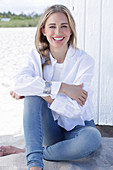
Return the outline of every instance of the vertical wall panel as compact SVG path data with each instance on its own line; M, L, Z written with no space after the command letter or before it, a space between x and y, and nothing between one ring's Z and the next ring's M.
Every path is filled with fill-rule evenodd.
M85 37L84 31L85 33L85 4L86 0L71 0L71 7L72 11L71 9L73 15L75 19L77 32L77 43L78 47L84 49L85 44L84 35Z
M102 3L102 40L101 38L102 46L101 59L100 82L100 102L100 124L113 125L113 1L111 0L103 0Z
M70 0L71 4L71 10L75 19L77 26L78 47L83 49L89 53L95 60L95 73L93 81L92 86L94 90L93 101L94 105L95 117L95 122L101 125L113 125L113 72L113 68L112 70L113 64L113 11L113 1L111 0Z
M95 74L92 83L93 95L93 99L95 118L95 122L98 123L99 123L99 98L100 88L99 90L100 84L100 68L101 50L101 31L101 0L96 1L96 3L95 4L95 0L86 0L86 21L85 44L85 51L86 51L94 58L95 62Z

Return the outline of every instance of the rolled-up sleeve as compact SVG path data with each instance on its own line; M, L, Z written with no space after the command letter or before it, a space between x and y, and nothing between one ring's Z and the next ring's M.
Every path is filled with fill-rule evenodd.
M80 85L82 83L84 84L83 89L87 91L88 93L88 97L86 102L84 106L83 107L74 100L63 94L58 94L53 102L50 106L50 109L54 111L63 116L71 118L77 118L78 116L82 116L82 115L87 107L89 107L92 95L91 85L91 81L94 74L94 60L92 58L88 57L89 58L86 58L81 61L80 62L78 70L78 72L75 79L72 84L76 85ZM74 75L74 72L73 73Z
M42 96L52 96L50 97L55 98L59 90L61 83L62 82L52 82L51 80L51 87L50 85L51 92L48 94L44 92L44 90L46 87L46 82L42 77L42 69L40 60L38 60L38 61L34 59L33 60L31 56L26 56L28 57L25 57L24 65L20 71L13 77L13 81L12 90L16 93L21 96L35 96L33 95Z
M56 112L60 115L70 118L73 118L81 116L79 115L82 114L83 109L80 105L79 106L75 100L73 100L67 96L59 94L58 94L55 99L53 103L50 105L50 109Z

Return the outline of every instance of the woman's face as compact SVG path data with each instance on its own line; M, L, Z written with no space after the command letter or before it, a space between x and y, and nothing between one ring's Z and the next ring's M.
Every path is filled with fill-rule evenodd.
M67 49L67 42L69 41L70 37L70 36L72 33L72 32L69 25L68 20L65 14L60 12L56 13L54 13L50 15L45 24L45 28L42 29L42 32L44 36L46 36L47 39L51 48L53 47L54 48L64 47L64 48L66 47Z

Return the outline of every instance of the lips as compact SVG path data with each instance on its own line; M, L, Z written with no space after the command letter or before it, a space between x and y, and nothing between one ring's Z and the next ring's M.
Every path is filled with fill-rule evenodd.
M52 38L56 41L61 41L65 38L63 37L54 37Z

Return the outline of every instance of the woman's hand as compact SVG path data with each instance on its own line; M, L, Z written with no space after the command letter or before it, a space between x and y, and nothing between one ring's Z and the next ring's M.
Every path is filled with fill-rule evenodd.
M17 95L13 90L12 92L11 90L10 95L17 100L19 99L23 99L24 97L25 96L21 96Z
M45 97L41 97L50 104L53 104L51 103L55 100L53 99L49 96Z
M82 106L84 105L87 99L88 95L88 93L84 90L82 89L83 85L83 83L80 85L71 85L63 83L62 84L59 92L63 92L64 93L69 97L75 100Z

